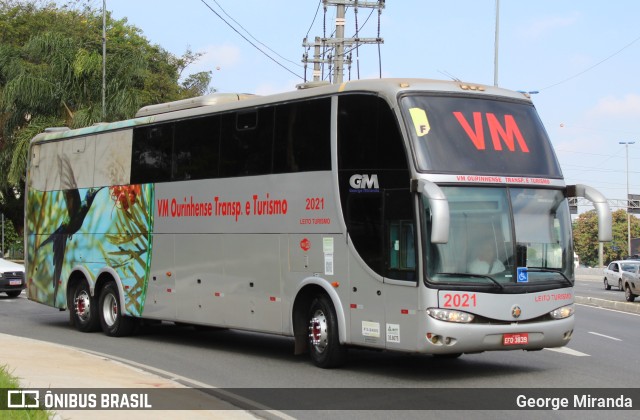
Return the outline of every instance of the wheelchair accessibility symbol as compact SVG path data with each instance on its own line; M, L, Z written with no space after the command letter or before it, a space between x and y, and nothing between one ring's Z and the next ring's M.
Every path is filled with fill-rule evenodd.
M517 282L520 283L524 282L528 282L528 271L526 267L518 267L517 270Z

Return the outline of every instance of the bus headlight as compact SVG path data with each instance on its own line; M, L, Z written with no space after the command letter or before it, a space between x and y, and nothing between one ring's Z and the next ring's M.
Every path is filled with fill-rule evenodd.
M554 310L550 312L551 317L555 319L563 319L568 317L574 314L575 308L574 304L571 304Z
M465 312L454 310L443 309L437 308L427 308L427 314L435 319L443 321L461 323L469 323L474 319L474 315Z

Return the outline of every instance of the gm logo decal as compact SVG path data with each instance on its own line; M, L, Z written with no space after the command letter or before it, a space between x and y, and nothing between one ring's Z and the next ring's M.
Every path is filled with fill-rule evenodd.
M379 185L378 178L377 174L367 175L369 174L354 174L349 181L351 187L349 191L358 193L365 192L379 192Z

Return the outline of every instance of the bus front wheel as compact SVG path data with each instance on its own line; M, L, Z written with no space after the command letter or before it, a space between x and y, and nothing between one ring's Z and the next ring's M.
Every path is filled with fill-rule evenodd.
M340 366L346 361L347 351L346 347L340 344L339 339L337 318L333 303L327 295L318 295L312 300L309 312L309 341L310 355L312 360L315 365L321 368L331 368Z
M136 320L132 318L123 315L118 289L114 282L110 282L104 286L100 294L99 305L100 324L104 333L110 336L119 337L128 335L132 333L135 327Z

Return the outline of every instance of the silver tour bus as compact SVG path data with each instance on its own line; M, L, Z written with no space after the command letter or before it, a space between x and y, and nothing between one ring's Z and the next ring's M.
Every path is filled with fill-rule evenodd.
M603 195L584 185L566 186L550 141L527 95L488 86L419 79L382 79L343 83L269 96L219 94L142 108L134 119L79 129L52 128L32 139L27 174L25 248L29 299L69 311L72 322L79 331L103 330L109 336L129 335L143 318L293 336L296 354L308 353L320 368L343 364L349 346L450 356L494 350L536 350L567 345L574 329L574 255L568 197L585 197L593 202L599 217L599 241L611 239L611 213Z

